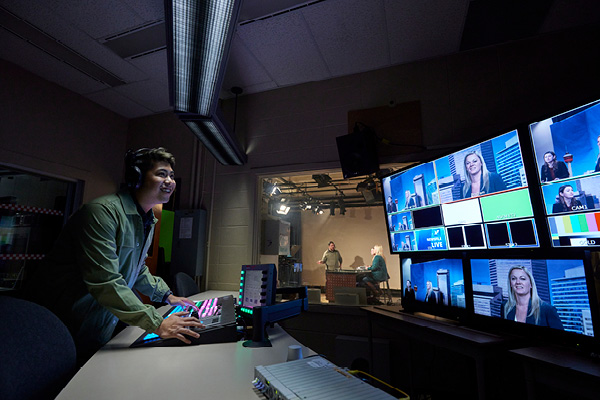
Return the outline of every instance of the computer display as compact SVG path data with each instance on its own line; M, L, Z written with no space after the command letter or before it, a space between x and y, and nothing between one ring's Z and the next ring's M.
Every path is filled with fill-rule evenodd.
M583 260L578 259L470 259L474 310L475 314L520 323L546 327L562 331L593 337L594 329Z
M436 160L402 170L381 179L384 196L391 249L392 253L459 250L494 249L539 247L539 243L522 155L518 132L514 130L456 152Z
M544 203L551 240L554 247L579 247L600 246L600 199L600 100L529 125L529 130L533 144L538 177Z
M442 259L424 262L414 262L409 258L404 258L402 261L403 296L402 294L402 305L406 308L414 307L419 308L418 303L425 304L430 307L451 307L466 308L465 297L465 285L463 269L463 263L461 259Z
M277 271L274 264L261 264L257 265L243 265L241 271L239 295L238 302L241 307L241 311L251 314L253 307L269 306L275 303L277 284Z

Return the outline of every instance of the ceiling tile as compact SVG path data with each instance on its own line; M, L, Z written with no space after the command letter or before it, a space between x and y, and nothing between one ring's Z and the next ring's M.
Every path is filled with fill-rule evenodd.
M47 80L55 83L77 93L81 93L100 90L106 88L106 85L93 79L61 61L47 54L4 29L0 29L0 58L10 61L35 74Z
M124 4L125 3L139 15L143 19L147 21L161 20L165 18L164 11L164 0L146 0L142 1L136 0L123 0Z
M153 114L153 112L147 108L122 95L112 88L97 92L84 95L89 99L106 108L127 118L135 118Z
M248 88L243 92L247 94L249 88L264 85L270 85L271 88L276 86L272 79L265 69L249 50L245 46L240 37L236 34L233 39L231 51L223 84L223 92L229 92L230 88L234 86ZM233 97L233 94L229 93L229 97Z
M376 69L389 65L390 58L389 54L385 12L382 0L367 1L363 0L336 0L319 3L301 10L320 51L328 66L332 76L341 76Z
M148 109L155 113L161 112L172 109L169 104L168 81L166 76L161 79L156 78L120 86L114 88L117 92Z
M438 1L385 0L385 7L387 18L387 27L390 44L391 64L397 64L404 63L437 56L455 53L459 51L463 27L470 0Z
M286 86L310 81L326 79L331 76L301 13L297 12L291 12L279 16L240 26L237 33L246 47L262 64L269 75L274 79L278 86Z
M45 0L45 5L56 13L93 38L98 39L113 34L122 32L128 29L142 25L146 21L136 14L132 8L124 2L119 0Z

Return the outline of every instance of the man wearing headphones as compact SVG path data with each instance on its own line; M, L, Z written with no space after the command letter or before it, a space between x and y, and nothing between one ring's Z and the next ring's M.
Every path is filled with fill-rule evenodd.
M129 325L136 325L148 332L154 332L162 338L177 338L186 343L191 343L185 335L197 338L199 334L188 327L204 327L198 319L178 313L164 320L154 307L142 303L133 290L137 290L155 302L164 302L174 305L190 305L195 307L195 303L189 299L175 296L163 280L150 274L145 262L146 254L152 240L156 219L152 211L152 206L168 202L176 186L173 169L175 158L163 148L128 151L125 159L127 188L115 194L100 197L83 206L68 221L46 259L42 268L34 272L25 291L28 297L52 310L68 327L75 341L80 364L112 338L118 319Z

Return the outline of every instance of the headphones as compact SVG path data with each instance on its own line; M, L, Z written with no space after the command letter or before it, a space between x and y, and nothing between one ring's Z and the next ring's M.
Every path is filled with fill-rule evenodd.
M139 167L142 162L141 158L147 154L150 149L148 148L141 148L134 151L130 149L127 152L125 156L125 181L128 188L133 189L139 189L142 184L143 176L142 172Z

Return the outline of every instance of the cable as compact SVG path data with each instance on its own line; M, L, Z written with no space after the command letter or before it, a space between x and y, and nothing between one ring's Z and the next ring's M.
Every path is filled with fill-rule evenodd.
M374 380L375 380L380 383L393 390L400 392L404 397L398 399L409 400L410 400L410 396L408 394L397 388L392 386L385 382L365 372L358 370L349 370L347 372L353 375L357 374L361 374L365 375Z

